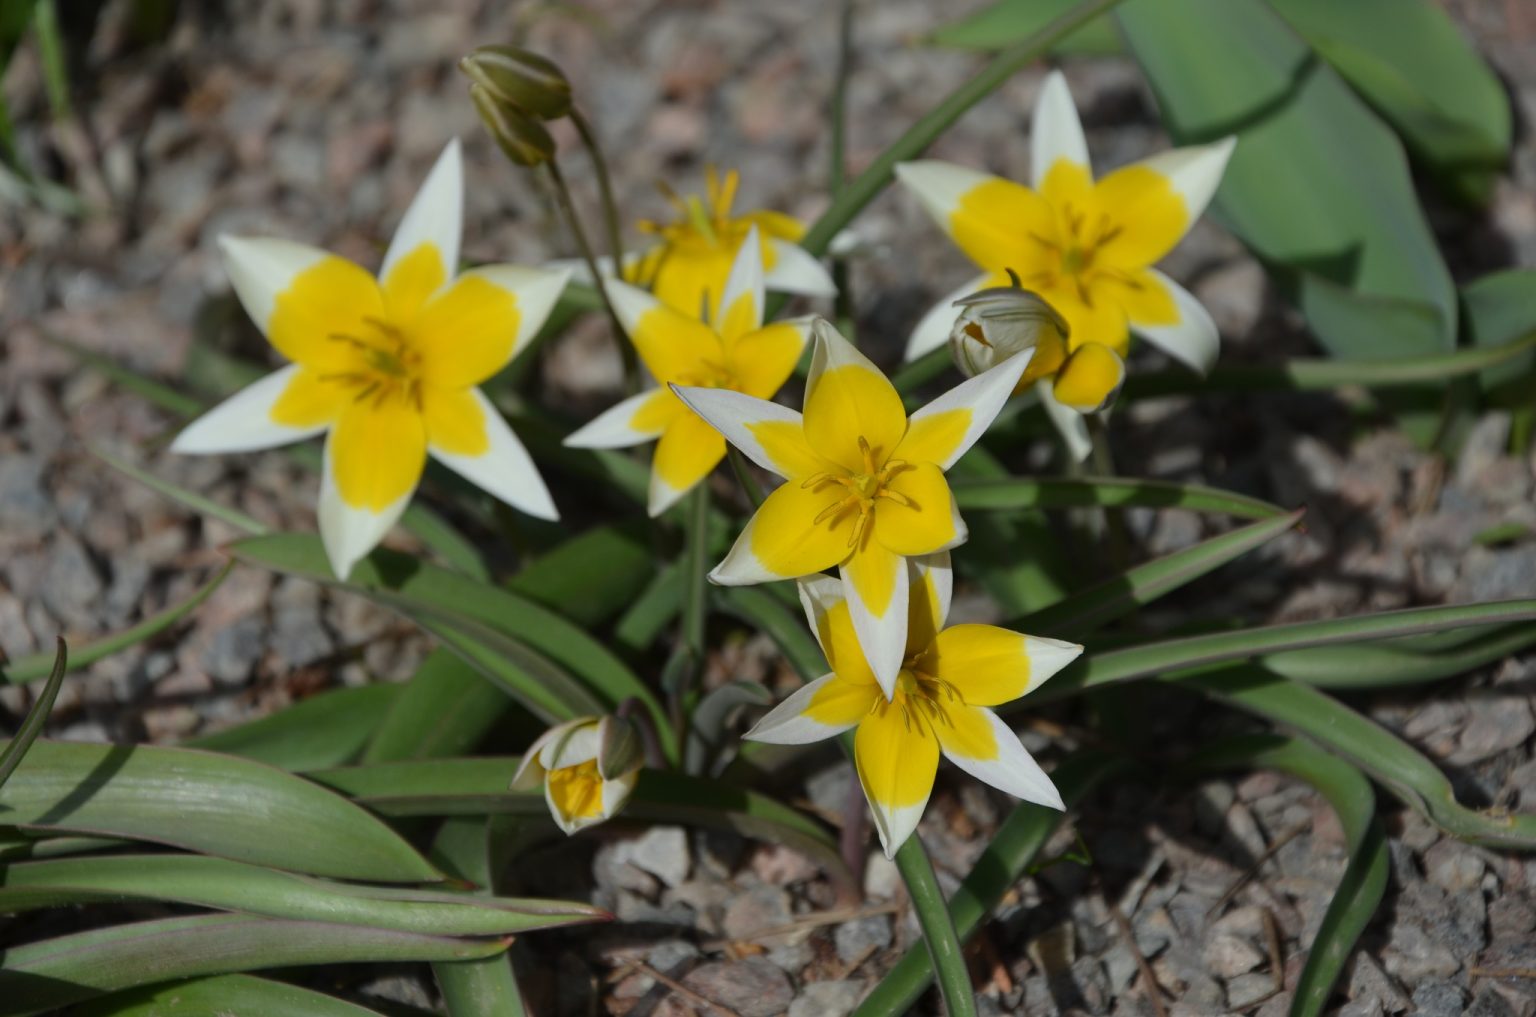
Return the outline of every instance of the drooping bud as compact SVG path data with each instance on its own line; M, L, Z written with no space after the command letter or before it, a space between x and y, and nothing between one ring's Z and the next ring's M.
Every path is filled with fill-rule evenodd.
M489 45L478 47L459 61L460 70L500 104L513 106L529 115L544 120L558 119L569 113L572 102L572 90L569 81L555 63L537 54L511 46Z
M636 785L643 761L640 739L632 720L610 716L601 718L587 716L568 721L548 730L529 747L511 781L511 790L528 791L541 787L553 820L568 835L612 817L623 807Z
M481 119L505 155L516 164L527 167L537 166L554 159L555 141L540 121L510 105L499 103L481 84L475 83L470 85L470 96Z
M644 749L641 737L634 721L627 717L609 715L599 722L598 735L597 766L600 774L604 780L618 779L640 768L644 761Z
M1064 318L1046 301L1034 292L1014 285L984 289L954 302L962 310L951 331L949 343L952 356L960 372L973 377L1025 350L1035 350L1028 373L1036 377L1049 372L1064 359L1069 328Z

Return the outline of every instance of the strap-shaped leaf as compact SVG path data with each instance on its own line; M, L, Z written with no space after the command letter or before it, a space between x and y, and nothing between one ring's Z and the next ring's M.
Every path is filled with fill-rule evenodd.
M48 680L25 716L16 733L0 752L0 788L6 783L42 731L55 701L67 669L68 649L62 637L57 640L56 658Z
M361 761L366 763L460 755L471 751L498 722L512 704L507 694L487 681L475 668L453 652L440 648L429 655L409 681L402 686L389 709L375 727ZM310 768L338 765L346 760L322 764Z
M189 1014L217 1014L221 1017L384 1017L379 1012L311 990L271 979L233 973L118 993L71 1009L71 1017L164 1017L171 1012Z
M0 973L0 1016L17 1017L43 1012L107 993L174 979L294 966L362 962L402 962L465 959L492 955L505 949L507 940L500 938L452 938L337 924L273 919L247 915L218 914L166 919L108 927L8 949Z
M292 771L343 765L356 759L402 692L402 685L377 684L325 691L306 698L282 710L231 728L187 740L185 746L248 758Z
M1164 481L1123 478L1012 478L955 480L951 485L958 505L964 511L984 511L1095 506L1116 507L1178 508L1203 512L1224 513L1242 518L1265 519L1286 515L1288 510L1261 500L1214 488Z
M383 882L436 881L441 875L391 829L369 813L324 788L276 768L248 760L196 750L147 746L126 747L38 740L22 765L0 791L0 814L8 825L42 830L91 834L159 843L207 854L311 874Z

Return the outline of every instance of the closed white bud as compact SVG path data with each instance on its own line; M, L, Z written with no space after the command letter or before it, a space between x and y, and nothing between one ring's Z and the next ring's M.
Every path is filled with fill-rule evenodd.
M962 310L950 332L949 345L953 359L960 371L968 377L977 375L1021 352L1038 349L1063 349L1070 329L1062 316L1037 293L1014 286L1002 286L981 290L954 302Z

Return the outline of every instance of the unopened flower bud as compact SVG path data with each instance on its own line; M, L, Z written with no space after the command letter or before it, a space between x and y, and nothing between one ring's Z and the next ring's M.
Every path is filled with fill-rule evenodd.
M641 742L632 720L609 716L601 718L581 717L549 729L528 748L511 783L512 790L531 790L542 787L553 820L568 835L612 817L622 808L635 787L643 761Z
M516 164L527 167L538 166L553 159L555 151L554 140L541 122L513 107L500 103L479 83L470 85L470 96L481 119L505 155Z
M967 376L974 376L1026 350L1036 350L1029 372L1034 376L1049 372L1064 356L1069 327L1061 315L1037 293L1014 286L985 288L954 302L962 310L952 329L949 341L952 356L959 370Z
M569 112L572 102L572 90L568 80L556 64L532 52L509 46L481 46L459 61L460 70L499 103L512 106L530 115L545 120L559 119Z

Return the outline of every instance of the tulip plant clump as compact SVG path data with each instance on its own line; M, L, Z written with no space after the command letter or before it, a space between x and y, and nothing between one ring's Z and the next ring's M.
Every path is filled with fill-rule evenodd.
M1383 790L1454 836L1509 851L1536 848L1536 817L1467 807L1428 758L1326 690L1407 684L1458 675L1536 644L1536 599L1420 609L1285 625L1156 628L1138 611L1296 527L1304 510L1217 489L1115 474L1106 434L1117 401L1211 388L1420 387L1459 377L1490 404L1530 381L1533 320L1498 343L1437 349L1348 346L1401 278L1318 281L1287 238L1295 222L1329 216L1327 190L1287 218L1256 198L1255 175L1285 176L1290 149L1349 115L1434 168L1439 151L1338 45L1326 50L1336 91L1299 107L1300 125L1212 114L1179 68L1182 26L1204 0L1132 0L1114 14L1181 143L1142 162L1095 173L1065 77L1048 73L1029 119L1030 166L961 166L920 156L966 109L1118 4L1006 4L943 31L999 55L851 179L842 164L841 78L833 108L834 166L825 214L807 226L773 209L736 210L737 172L709 171L704 196L673 197L674 221L637 224L643 247L629 250L600 141L601 128L555 64L523 49L489 45L463 58L467 98L512 168L508 186L546 187L580 258L548 265L462 264L464 151L451 141L400 219L376 271L293 238L226 236L218 241L234 295L283 366L222 363L223 392L192 394L95 363L188 420L169 445L173 454L234 456L283 446L318 474L314 532L281 533L124 463L111 464L247 534L227 547L233 567L269 569L368 597L422 627L437 647L409 682L330 690L264 719L177 747L77 745L38 737L64 674L180 620L224 577L133 631L5 666L8 681L47 681L0 759L0 912L127 901L180 907L9 946L0 957L0 1012L370 1014L296 972L314 964L429 962L450 1015L525 1013L518 977L543 931L612 919L587 902L544 899L526 851L560 837L602 838L654 822L730 831L802 852L851 906L873 841L895 862L923 936L859 1005L864 1016L903 1014L932 986L949 1015L976 1013L964 944L1034 864L1051 832L1103 781L1263 767L1313 784L1341 815L1350 864L1289 993L1294 1015L1320 1014L1385 887L1387 856L1375 795ZM1214 201L1224 222L1284 280L1333 356L1222 375L1217 325L1183 283L1156 268ZM908 243L954 242L977 270L963 281L911 278L911 287L948 292L905 336L866 336L849 310L858 246L832 243L891 184L935 223ZM528 394L527 363L578 314L602 314L626 368L628 393L590 419L570 420ZM942 762L1006 795L1013 807L954 896L941 893L920 832ZM1128 709L1154 710L1171 685L1252 717L1248 734L1154 750L1124 735ZM1158 558L1137 554L1122 511L1139 506L1231 516L1242 524ZM790 763L838 758L850 758L863 798L833 825L795 805ZM1088 749L1050 745L1037 761L1017 734L1021 711L1090 692L1093 706L1073 723L1105 722ZM797 684L783 689L721 672L719 649L753 632L770 637ZM1208 16L1212 29L1304 46L1259 0L1233 0ZM592 159L602 207L583 217L561 167L577 155ZM1079 552L1078 573L1057 584L1035 568L1065 532ZM1365 255L1404 241L1365 210L1351 219ZM1274 2L1312 26L1355 15L1316 3ZM1024 452L1045 441L1060 472L1024 473ZM547 124L569 119L583 152L559 152ZM1422 221L1386 180L1377 208ZM1458 163L1456 187L1476 190L1475 161ZM870 353L905 350L889 375ZM1431 17L1427 39L1454 48ZM1162 1000L1148 973L1134 991ZM1475 137L1481 120L1446 121Z

